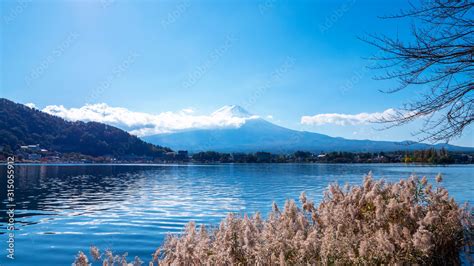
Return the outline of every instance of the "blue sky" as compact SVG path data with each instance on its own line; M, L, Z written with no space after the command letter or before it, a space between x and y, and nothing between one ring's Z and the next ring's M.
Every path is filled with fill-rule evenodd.
M40 109L50 105L62 105L66 108L79 108L87 104L105 103L109 106L125 108L134 112L158 114L192 108L195 115L207 115L224 105L234 104L243 106L252 113L264 116L272 115L271 121L290 128L318 132L347 138L396 140L415 139L410 133L419 127L420 123L384 131L375 130L372 124L340 125L333 124L309 125L300 123L302 117L328 113L351 114L382 112L390 108L396 108L416 94L416 88L389 95L378 91L393 86L393 82L373 81L373 73L364 67L371 63L363 58L376 53L375 49L360 41L356 36L377 32L408 39L406 21L382 20L377 17L397 12L406 6L407 1L363 1L359 0L331 1L196 1L84 1L1 1L1 96L22 103L33 103ZM463 137L452 143L473 147L473 134L470 128Z

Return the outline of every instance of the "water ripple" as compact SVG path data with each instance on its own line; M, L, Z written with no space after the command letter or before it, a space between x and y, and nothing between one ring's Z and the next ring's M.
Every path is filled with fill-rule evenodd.
M16 241L16 265L70 265L78 250L86 251L92 243L103 249L109 248L119 253L127 251L132 258L137 255L145 259L162 243L167 233L181 233L184 226L190 219L200 223L216 225L228 212L243 213L261 212L264 216L269 212L273 201L281 205L288 199L297 199L302 190L317 201L321 200L323 190L332 182L356 184L371 170L375 177L382 177L394 181L414 173L433 179L438 172L444 174L444 184L457 201L474 203L474 166L462 166L437 167L393 165L318 165L299 164L257 165L231 165L100 165L22 165L17 167L16 178L17 223L18 231ZM0 234L4 235L6 231L6 219L0 220ZM5 198L0 198L2 204L0 210L5 214ZM2 248L0 264L5 257L6 250ZM6 167L0 166L0 175L5 175ZM5 179L1 179L0 186L5 187Z

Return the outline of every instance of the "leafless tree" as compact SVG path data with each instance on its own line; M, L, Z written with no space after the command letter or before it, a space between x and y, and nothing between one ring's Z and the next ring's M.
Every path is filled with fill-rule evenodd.
M423 128L417 134L422 141L438 142L443 141L448 142L452 139L461 136L464 130L470 125L474 118L473 104L474 70L474 0L423 0L416 4L410 3L409 9L392 16L385 17L381 19L410 19L412 39L403 41L397 37L393 38L386 35L372 34L362 39L380 50L379 54L371 59L376 60L375 69L382 70L384 74L374 77L379 80L397 80L398 86L383 92L394 93L415 86L419 93L409 102L405 104L395 115L382 118L380 122L386 123L387 127L399 126L420 118L424 120Z

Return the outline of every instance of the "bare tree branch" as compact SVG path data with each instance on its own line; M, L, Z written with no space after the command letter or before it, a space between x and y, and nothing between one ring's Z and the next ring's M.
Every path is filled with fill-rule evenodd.
M388 128L405 124L421 118L425 120L424 127L415 134L420 136L420 141L447 142L462 135L465 128L469 126L474 119L473 103L474 97L474 0L421 0L419 4L410 3L410 8L395 15L383 17L382 19L412 19L411 33L414 40L405 41L378 34L370 34L362 40L377 48L382 52L382 56L376 56L369 59L379 61L372 69L384 70L384 74L373 78L380 80L398 80L398 86L385 91L387 93L395 93L410 87L418 87L421 96L406 104L394 116L381 118L379 122L386 124Z

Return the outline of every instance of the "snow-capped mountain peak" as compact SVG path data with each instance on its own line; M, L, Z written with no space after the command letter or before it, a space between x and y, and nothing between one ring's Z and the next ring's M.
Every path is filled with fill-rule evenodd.
M212 116L231 117L244 118L251 118L255 116L253 115L243 108L237 105L227 105L220 108L212 113Z

